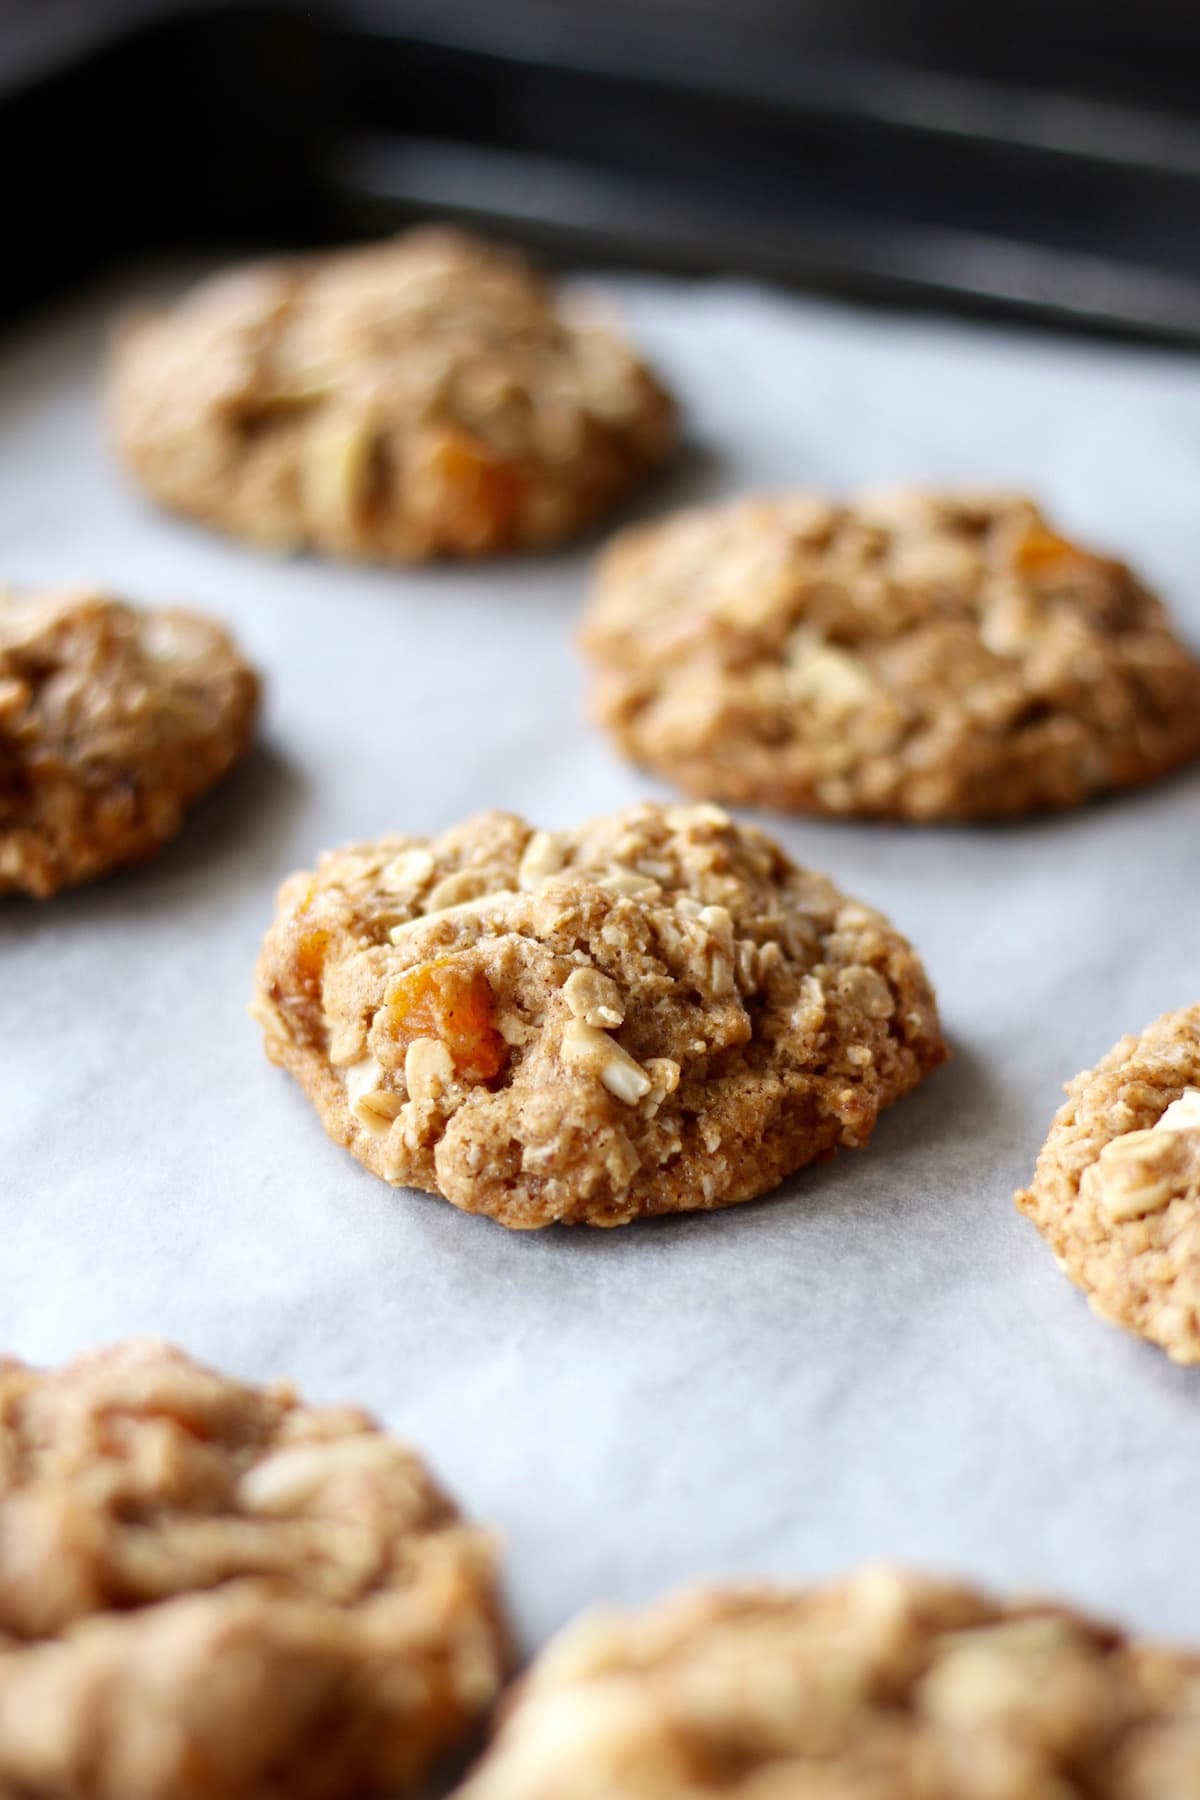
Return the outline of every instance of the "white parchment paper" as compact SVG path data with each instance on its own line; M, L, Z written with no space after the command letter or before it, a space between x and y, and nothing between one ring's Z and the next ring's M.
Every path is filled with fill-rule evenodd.
M293 1376L312 1398L364 1402L417 1442L470 1510L505 1533L511 1602L527 1649L592 1600L642 1600L672 1584L735 1571L814 1578L883 1552L1015 1587L1049 1588L1142 1628L1200 1639L1195 1497L1200 1473L1200 1378L1094 1319L1009 1197L1030 1171L1063 1082L1121 1035L1200 993L1200 774L1063 818L971 831L780 822L786 846L892 916L927 958L956 1058L884 1121L869 1149L799 1175L773 1198L723 1213L600 1232L512 1235L433 1199L392 1192L326 1139L298 1090L266 1062L243 1005L277 881L324 847L389 829L433 830L492 804L556 825L660 790L621 763L584 719L584 682L572 645L590 554L405 573L269 560L149 510L106 455L97 408L97 356L116 291L92 297L0 348L0 564L12 582L100 581L142 599L181 598L226 617L271 682L263 748L153 864L46 905L0 903L0 1342L46 1362L133 1332L161 1332L243 1377ZM1200 361L861 314L739 287L628 281L609 290L690 407L691 461L642 510L762 483L845 484L910 476L1029 484L1073 531L1136 560L1200 641Z

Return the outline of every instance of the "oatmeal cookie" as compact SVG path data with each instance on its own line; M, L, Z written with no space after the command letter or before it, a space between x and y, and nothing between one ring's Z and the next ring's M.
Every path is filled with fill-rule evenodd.
M1180 1800L1200 1793L1200 1656L1141 1643L1056 1605L999 1603L969 1588L870 1565L839 1584L805 1591L744 1585L680 1596L639 1613L601 1612L584 1617L552 1643L508 1701L496 1741L455 1800L867 1800Z
M1123 565L1059 537L1030 499L906 492L864 495L844 506L803 494L693 510L622 535L604 558L581 642L595 669L595 711L626 753L699 797L799 811L931 821L997 816L1077 804L1104 790L1145 781L1200 755L1200 663L1178 640L1161 605Z
M446 1753L462 1746L498 1693L506 1654L489 1537L466 1525L411 1451L354 1408L306 1407L286 1385L253 1389L214 1373L159 1341L131 1341L48 1373L0 1360L0 1794L26 1800L327 1800L360 1795L414 1796Z
M1200 1005L1163 1015L1138 1036L1124 1036L1094 1068L1083 1072L1066 1086L1067 1099L1052 1123L1030 1187L1017 1193L1015 1202L1045 1236L1062 1268L1087 1294L1090 1306L1101 1316L1160 1345L1174 1362L1200 1363Z
M916 954L879 914L845 897L823 876L795 867L767 835L735 824L715 806L643 806L560 833L535 830L511 814L484 814L437 838L392 837L332 854L286 883L258 963L254 1006L270 1057L297 1077L331 1135L386 1181L424 1189L515 1228L562 1222L619 1225L641 1215L721 1207L763 1194L804 1164L867 1140L880 1113L945 1057L933 996Z
M117 334L110 365L110 413L117 446L145 487L163 504L236 535L279 548L314 548L339 556L401 561L550 545L578 534L622 500L673 449L674 405L637 355L579 304L554 294L520 256L448 230L423 229L376 247L235 271L206 283L169 310L137 316Z
M209 619L181 610L142 610L91 590L63 590L21 596L0 594L0 894L23 892L43 897L149 855L180 829L187 806L210 789L247 751L258 709L259 682L226 633Z

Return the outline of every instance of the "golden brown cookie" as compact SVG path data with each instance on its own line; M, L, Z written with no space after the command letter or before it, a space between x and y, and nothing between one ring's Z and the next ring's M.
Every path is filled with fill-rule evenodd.
M223 530L276 548L317 548L338 556L402 561L551 545L580 533L616 505L668 456L674 444L675 407L637 355L579 304L554 294L519 255L447 230L424 229L372 248L239 270L208 281L169 310L138 316L119 333L111 358L109 393L112 424L119 451L148 490L165 505Z
M499 1690L505 1653L490 1538L463 1522L414 1454L355 1408L305 1407L286 1384L259 1390L216 1374L164 1344L147 1339L92 1354L50 1374L0 1360L0 1794L23 1800L345 1800L349 1795L416 1796L433 1767L467 1740Z
M1094 1068L1081 1073L1066 1086L1067 1100L1054 1118L1029 1188L1016 1194L1016 1202L1047 1239L1065 1273L1087 1293L1090 1306L1103 1317L1158 1344L1178 1363L1200 1363L1200 1003L1163 1016L1137 1036L1124 1036Z
M149 855L179 830L187 807L212 787L248 750L257 713L259 682L223 629L210 619L182 610L142 610L90 590L64 590L18 596L0 594L0 894L23 892L43 897Z
M693 510L622 535L603 558L582 642L595 671L595 711L628 755L699 797L799 811L926 821L968 819L1074 805L1102 791L1152 779L1200 754L1200 662L1179 642L1161 605L1124 565L1061 538L1029 499L911 491L863 496L841 505L804 493Z
M602 1612L581 1618L545 1651L508 1702L495 1743L455 1800L1186 1800L1200 1793L1200 1656L1129 1640L1114 1630L1052 1604L996 1602L972 1589L871 1565L839 1584L802 1591L746 1585L679 1596L638 1613Z
M643 806L560 833L535 830L511 814L484 814L437 838L392 837L332 854L286 883L258 963L254 1006L271 1058L292 1072L316 1106L328 1133L386 1181L425 1189L514 1228L565 1222L617 1226L641 1215L716 1208L761 1195L804 1164L867 1140L879 1114L945 1057L933 996L918 957L882 916L843 895L823 876L795 867L771 839L711 806Z

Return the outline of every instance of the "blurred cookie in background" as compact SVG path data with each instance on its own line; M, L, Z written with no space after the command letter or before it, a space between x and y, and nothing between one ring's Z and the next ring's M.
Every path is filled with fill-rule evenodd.
M0 893L28 893L42 898L148 856L180 830L186 810L244 756L252 740L259 704L259 680L224 629L213 620L183 609L142 609L100 592L82 588L0 596Z
M314 549L336 556L398 562L543 547L575 537L617 505L671 454L675 438L675 405L640 358L579 299L557 294L519 254L450 230L427 228L372 247L242 269L213 278L167 309L133 317L117 332L109 363L109 409L116 447L140 481L162 504L227 532L278 549Z
M807 1590L744 1584L695 1591L634 1611L597 1610L566 1629L541 1655L506 1703L494 1744L455 1800L857 1800L1179 1800L1200 1791L1200 1655L1142 1643L1064 1607L1039 1601L999 1602L972 1588L883 1566L866 1566L841 1582Z
M499 1691L507 1655L490 1535L464 1522L412 1451L355 1408L305 1406L287 1384L256 1388L216 1373L162 1342L135 1339L46 1373L0 1358L0 1795L76 1800L344 1800L348 1796L423 1797L429 1776L466 1745Z

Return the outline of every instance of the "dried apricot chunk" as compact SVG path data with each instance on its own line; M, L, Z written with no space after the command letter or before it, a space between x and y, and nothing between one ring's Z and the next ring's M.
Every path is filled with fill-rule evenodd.
M1036 576L1048 572L1063 564L1092 565L1100 559L1045 526L1034 526L1027 531L1015 548L1014 561L1019 573Z
M296 932L293 956L295 965L303 984L314 988L320 984L333 935L324 928L317 927Z
M420 1038L435 1038L447 1046L459 1074L471 1080L488 1080L501 1072L507 1057L507 1044L494 1025L495 1009L490 985L481 971L467 968L455 957L443 957L414 967L400 976L386 1003L386 1022L390 1033L403 1045Z
M438 490L443 523L463 544L490 543L507 536L514 525L521 500L522 485L518 476L510 469L494 460L477 440L462 432L447 432L438 436L428 454L428 468Z

